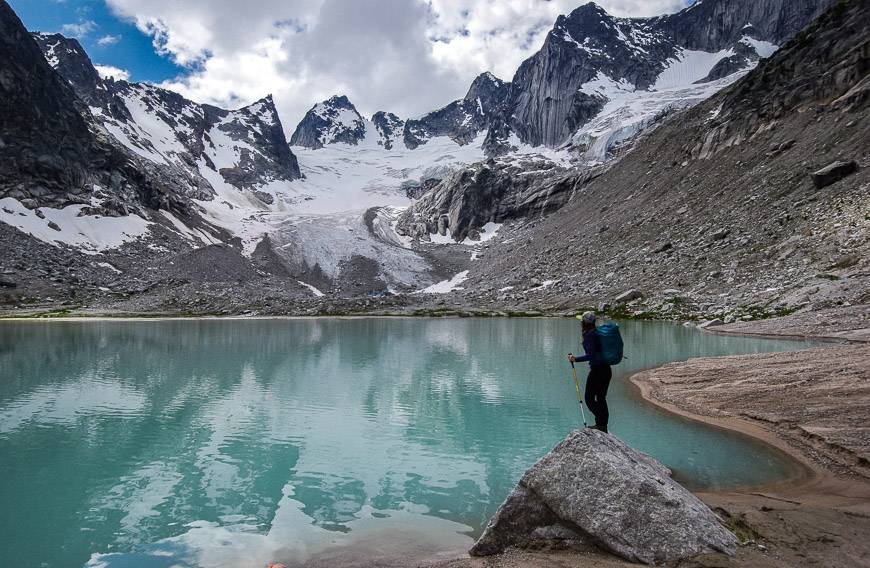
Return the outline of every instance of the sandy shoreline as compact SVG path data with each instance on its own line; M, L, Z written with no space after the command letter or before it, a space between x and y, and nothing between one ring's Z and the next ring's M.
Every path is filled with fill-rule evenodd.
M770 485L717 492L698 492L700 497L726 519L728 524L757 544L740 548L736 559L715 566L866 566L870 565L870 471L867 467L867 424L870 420L870 337L866 305L845 311L814 315L810 325L805 318L792 316L751 324L745 323L714 330L724 333L764 337L828 339L832 342L829 346L785 353L705 358L673 363L635 374L631 379L646 402L682 416L749 435L783 452L801 466L793 478ZM780 392L783 396L767 397L768 392Z

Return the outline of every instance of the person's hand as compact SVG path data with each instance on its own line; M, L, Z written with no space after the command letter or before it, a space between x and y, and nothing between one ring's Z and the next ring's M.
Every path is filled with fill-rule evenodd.
M574 357L573 353L569 353L568 356L568 358L569 362L574 363L576 360L575 355Z

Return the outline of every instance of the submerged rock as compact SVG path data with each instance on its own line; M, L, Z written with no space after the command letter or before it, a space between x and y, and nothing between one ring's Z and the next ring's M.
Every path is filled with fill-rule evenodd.
M690 492L671 479L670 470L652 458L635 450L613 436L589 429L571 433L549 453L527 471L490 521L480 538L469 552L474 556L485 556L499 553L509 548L535 548L557 545L579 548L600 548L630 561L651 564L674 562L701 554L715 552L734 555L737 542L736 537L721 525L712 511Z

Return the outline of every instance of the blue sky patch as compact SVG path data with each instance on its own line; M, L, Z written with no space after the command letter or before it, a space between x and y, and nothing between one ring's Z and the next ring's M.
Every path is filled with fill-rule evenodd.
M168 58L155 53L152 43L152 38L139 31L134 23L119 18L108 8L103 0L8 0L10 5L29 30L53 33L57 32L69 37L77 37L95 64L114 66L129 71L132 81L162 82L189 71L176 65Z

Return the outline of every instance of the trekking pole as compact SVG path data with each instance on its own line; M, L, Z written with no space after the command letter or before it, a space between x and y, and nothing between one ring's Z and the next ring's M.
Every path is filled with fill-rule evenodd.
M575 367L574 362L571 362L572 372L576 390L578 401L580 408L581 417L583 422L584 428L588 426L585 418L585 413L583 409L583 403L580 391L579 384Z

